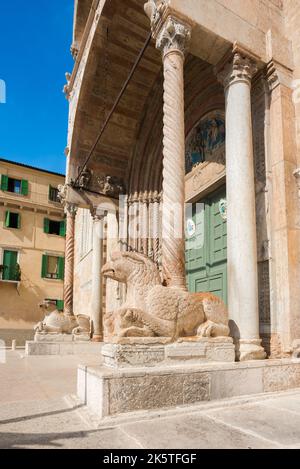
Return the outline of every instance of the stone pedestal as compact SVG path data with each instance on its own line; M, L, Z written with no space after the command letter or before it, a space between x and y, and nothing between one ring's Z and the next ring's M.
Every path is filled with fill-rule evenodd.
M91 342L89 333L74 334L42 333L37 332L34 337L34 341L26 341L25 348L25 355L64 355L94 353L100 354L103 343L95 343Z
M189 364L172 366L166 365L151 367L120 368L116 369L105 366L91 367L81 364L78 369L77 394L80 402L86 405L90 412L100 419L125 413L175 407L240 396L253 395L268 392L281 391L300 387L300 360L261 360L238 363L207 363Z
M160 338L134 338L134 344L132 339L128 338L124 338L122 344L105 344L102 348L103 364L113 368L143 367L167 365L174 365L213 362L234 362L235 358L235 351L232 338L228 337L208 338L200 338L182 339L175 343L168 343L170 338Z

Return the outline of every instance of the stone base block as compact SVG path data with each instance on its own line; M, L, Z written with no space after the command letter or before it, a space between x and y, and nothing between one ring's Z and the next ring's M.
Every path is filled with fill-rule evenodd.
M29 356L32 355L67 355L96 354L100 356L101 350L103 343L94 343L90 341L89 342L69 341L64 340L60 342L58 341L26 341L25 350L25 355Z
M77 393L80 400L99 418L137 411L164 408L170 408L181 405L196 404L201 402L275 391L281 391L300 387L300 360L283 359L281 360L264 360L252 362L232 363L212 363L193 365L185 363L180 366L171 366L163 365L158 367L130 368L113 369L104 366L90 367L83 365L79 366L78 371Z
M185 362L191 363L208 362L212 361L219 362L234 362L235 358L235 351L232 338L228 337L220 337L216 338L201 338L181 339L174 343L169 343L163 338L148 340L135 338L135 344L130 339L127 343L124 341L120 344L105 344L102 349L102 353L104 360L104 364L110 367L120 368L134 366L158 366L164 364L179 364Z
M262 346L261 345L261 341L260 339L256 340L257 339L251 340L242 340L242 338L239 342L239 360L242 361L261 359L262 359L266 358L266 354Z
M62 342L66 343L70 343L73 342L73 335L71 334L66 334L60 333L62 334L54 333L44 333L36 332L34 336L34 341L37 342L58 343L56 342L62 343Z
M133 366L154 366L165 360L165 349L163 345L137 345L104 344L101 351L104 364L110 367L116 367L114 368Z

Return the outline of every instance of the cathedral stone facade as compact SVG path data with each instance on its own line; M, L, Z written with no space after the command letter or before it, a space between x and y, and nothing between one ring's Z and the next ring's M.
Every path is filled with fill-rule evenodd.
M89 314L93 325L93 340L130 344L155 342L156 338L193 335L189 301L176 314L174 336L169 326L164 328L161 315L169 321L176 308L156 312L155 296L137 300L140 284L136 279L136 288L114 271L119 268L118 251L126 263L135 262L156 273L147 281L160 283L167 290L156 290L163 310L171 294L179 298L190 298L187 293L210 294L214 301L203 299L204 325L196 322L200 336L217 340L220 335L229 339L224 327L229 327L229 336L234 339L236 360L290 357L300 345L300 158L300 0L294 0L131 0L75 0L73 51L74 69L67 77L65 92L70 105L67 157L67 178L64 193L67 215L65 294L65 311L70 314ZM226 306L228 317L220 319L214 308L219 301ZM112 257L114 274L106 270Z

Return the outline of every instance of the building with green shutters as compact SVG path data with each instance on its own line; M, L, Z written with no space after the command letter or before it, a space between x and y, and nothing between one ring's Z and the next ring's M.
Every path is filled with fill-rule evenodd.
M25 340L32 337L34 324L43 318L43 312L38 305L43 299L52 300L61 311L64 307L63 300L64 260L66 225L64 211L58 199L58 185L64 183L64 175L0 159L0 340L4 340L9 346L11 339L17 339L17 344L22 345Z

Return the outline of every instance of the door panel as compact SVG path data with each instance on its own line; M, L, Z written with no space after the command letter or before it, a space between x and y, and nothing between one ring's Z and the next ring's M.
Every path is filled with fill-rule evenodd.
M192 229L187 233L186 246L186 261L187 283L190 292L210 292L215 294L227 302L227 231L226 220L221 216L219 205L221 199L225 199L226 195L225 186L202 200L197 204L193 204L192 219L193 223L190 221ZM203 207L200 211L199 207Z

